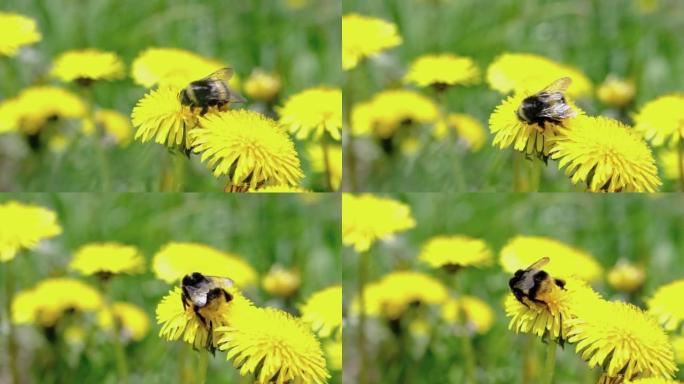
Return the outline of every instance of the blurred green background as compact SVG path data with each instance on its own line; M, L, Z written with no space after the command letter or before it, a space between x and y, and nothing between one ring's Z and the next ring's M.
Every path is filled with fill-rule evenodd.
M247 288L244 293L258 305L280 307L296 314L295 305L304 301L313 292L341 282L340 227L340 200L338 195L329 194L232 196L219 194L1 194L0 203L10 200L37 204L55 211L63 228L61 235L45 242L37 250L20 252L14 260L1 266L3 281L8 266L13 271L17 291L33 287L44 278L69 275L98 287L97 277L81 277L65 270L75 249L88 242L115 241L139 247L148 261L148 271L140 275L118 275L111 279L112 300L130 302L144 309L150 319L151 327L145 339L128 345L127 354L131 383L180 383L179 356L183 348L193 367L198 359L189 346L180 341L170 342L160 338L154 316L157 303L172 287L156 278L149 269L152 256L167 242L199 242L240 256L257 270L261 278L276 262L286 268L297 269L301 272L301 287L289 303L269 295L259 287ZM22 383L39 383L92 382L111 383L117 382L113 347L110 340L96 327L88 348L82 351L65 344L57 368L50 370L38 363L46 360L45 352L51 350L40 328L28 325L15 326L19 348L19 360ZM222 352L218 352L210 362L207 383L249 383L248 378L241 378ZM6 365L6 335L4 330L0 342L1 367ZM332 372L331 383L341 383L341 372ZM79 317L85 326L94 322L93 315ZM9 379L9 370L1 369L0 380ZM7 300L3 289L1 301Z
M395 235L392 241L376 243L364 257L369 257L368 281L373 283L392 270L411 270L424 272L447 283L448 276L440 270L433 270L416 260L423 244L435 235L462 234L483 239L492 249L495 262L488 269L465 268L455 275L457 294L472 295L485 301L495 312L494 326L485 334L475 336L473 340L477 365L476 382L483 384L506 383L522 383L525 351L528 350L535 363L531 371L540 374L547 347L539 340L507 330L509 320L504 313L503 298L509 293L508 280L512 275L503 272L498 263L499 252L509 239L518 235L546 236L587 252L600 263L606 273L620 259L643 265L646 271L646 280L641 290L631 298L614 290L605 280L593 287L608 299L630 300L643 308L644 302L659 286L684 277L684 195L658 194L651 197L634 195L534 194L463 194L405 193L382 196L395 198L409 205L417 224L414 228ZM404 383L465 383L462 341L447 330L443 321L439 321L437 308L428 319L428 333L435 332L432 343L428 343L425 335L410 334L403 350ZM386 321L371 317L367 322L369 383L397 383L398 365L391 360L399 347L398 340L391 332ZM355 383L359 365L357 317L349 312L352 299L357 297L359 256L350 246L343 249L344 306L349 325L345 331L345 379ZM599 369L590 370L574 350L574 345L566 345L565 349L558 351L554 382L559 384L596 383ZM678 379L684 378L681 364ZM539 376L532 378L531 383L538 382Z
M630 122L629 115L646 102L662 94L682 91L684 77L684 8L680 0L523 0L498 0L483 2L476 0L393 0L381 1L343 0L343 14L354 12L383 19L395 23L403 40L402 44L385 52L379 60L366 60L355 69L345 72L345 97L353 93L353 100L345 99L345 106L370 99L372 95L384 89L401 87L401 78L413 60L423 54L446 52L473 58L482 71L483 80L479 85L467 87L455 86L448 90L448 111L452 113L467 113L477 118L488 132L487 122L490 114L504 96L489 88L484 80L487 66L499 55L505 52L538 54L580 68L597 87L610 74L633 80L636 86L636 100L625 110L611 109L593 98L579 100L578 105L591 115L604 114ZM513 191L512 149L498 150L491 146L491 134L483 150L474 153L446 140L433 140L427 133L432 127L420 126L416 135L422 141L416 154L385 155L375 139L356 138L358 191L463 191L456 181L463 177L467 191ZM550 161L542 176L540 191L570 191L583 190L583 186L574 187L554 163ZM676 182L664 180L663 191L677 189ZM418 91L434 100L434 93L429 88ZM351 183L346 179L346 190L351 190ZM349 167L348 155L345 159L345 170ZM663 178L662 168L658 174Z
M53 59L66 50L86 48L94 48L116 52L127 66L127 75L134 58L147 47L181 48L230 64L243 81L257 67L281 75L283 86L275 105L281 105L288 96L312 86L340 84L340 4L338 0L205 0L201 1L181 0L2 0L0 11L20 13L35 20L43 37L42 41L23 50L18 57L0 59L1 100L14 95L27 86L49 83L59 84L47 77ZM51 153L32 154L19 135L0 135L0 191L159 191L162 169L170 159L165 147L151 143L132 142L127 148L112 147L107 150L105 159L110 168L108 177L101 174L92 137L79 140L63 155ZM128 116L136 102L145 94L146 90L127 79L94 84L94 98L97 106L116 110ZM183 191L221 191L226 181L215 180L206 166L195 157L187 165ZM306 188L325 189L322 177L313 175L300 142L298 151L306 178L302 183ZM73 85L67 85L75 93L78 89Z

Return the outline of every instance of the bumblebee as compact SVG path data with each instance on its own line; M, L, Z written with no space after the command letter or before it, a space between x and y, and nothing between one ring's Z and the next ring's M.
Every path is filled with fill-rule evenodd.
M526 298L532 302L548 307L547 303L543 299L544 295L550 292L553 284L565 290L565 281L557 278L553 278L546 272L540 269L550 261L549 257L544 257L523 270L517 270L514 275L509 281L509 286L512 292L518 301L528 307L530 306L522 299Z
M524 99L516 111L517 116L520 121L529 124L537 124L541 130L545 129L546 123L561 124L563 120L577 115L567 103L564 94L571 83L572 79L566 76L555 81L537 93Z
M230 278L211 276L207 276L197 272L183 276L181 284L182 293L181 298L184 309L187 309L189 305L203 325L211 330L213 326L212 322L208 318L219 310L220 305L224 302L230 302L234 297L226 290L235 285Z
M184 89L179 92L178 97L181 104L193 108L201 108L200 116L205 115L210 107L218 107L219 110L224 110L232 103L244 103L246 100L240 95L228 87L227 83L233 75L233 69L226 67L219 70L202 79L191 82Z

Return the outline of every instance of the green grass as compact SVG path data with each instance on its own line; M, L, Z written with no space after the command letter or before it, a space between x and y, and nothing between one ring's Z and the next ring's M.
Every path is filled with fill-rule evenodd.
M26 86L49 83L58 84L47 77L52 59L66 50L91 47L116 52L128 66L139 53L149 47L172 47L186 49L230 64L243 80L257 67L277 72L284 82L277 106L290 95L320 84L335 85L340 83L340 4L334 0L317 1L300 10L293 10L285 6L285 0L222 1L156 0L104 0L82 1L60 0L5 0L0 10L21 13L36 20L43 37L41 42L26 49L19 57L0 60L1 99L13 96ZM80 137L63 156L47 152L31 153L19 135L0 135L0 191L159 191L162 169L170 159L166 149L159 145L135 142L125 148L107 148L104 160L110 174L103 173L95 153L96 144L93 138ZM118 81L98 83L94 88L94 99L98 107L116 109L127 116L146 91L128 78ZM194 155L191 160L185 162L186 174L182 191L221 191L226 180L216 180L205 165ZM325 190L323 176L312 172L300 141L297 145L306 177L302 186L316 190ZM59 124L57 130L76 131L78 123ZM77 91L76 86L68 85L69 89ZM254 103L248 103L247 107L255 108Z
M441 1L399 0L380 1L344 0L343 13L353 12L382 18L396 24L404 41L401 45L386 52L381 60L366 60L359 68L345 73L345 97L353 90L353 100L346 99L344 106L366 100L383 89L399 87L401 78L411 61L422 54L446 52L472 57L484 73L495 57L504 52L526 52L538 54L579 68L597 85L609 74L634 79L637 92L635 102L626 112L632 112L649 100L666 93L681 91L684 80L684 39L680 32L684 9L677 0L661 0L655 13L645 14L638 12L637 0L599 1L496 0L483 3L475 0ZM422 138L422 149L414 157L397 153L392 156L384 155L374 139L357 139L358 164L357 181L358 190L435 192L440 191L513 191L513 154L510 149L501 151L491 146L491 134L485 148L474 154L447 142L431 140L425 134L431 127L421 125L414 134ZM448 111L474 115L486 128L489 115L503 97L484 83L470 87L456 87L448 91ZM550 162L543 172L539 191L580 191L558 170L555 162ZM579 104L589 115L602 114L616 116L618 111L607 108L594 98L580 100ZM664 180L663 191L677 189L676 181ZM461 177L465 179L466 189L460 188L456 182ZM420 91L431 98L432 92ZM350 169L347 155L345 169ZM351 188L350 180L346 180L347 189Z
M0 203L13 199L23 202L38 204L56 211L64 232L32 251L24 251L9 263L3 263L1 277L4 286L7 267L12 269L17 290L33 287L44 278L70 276L98 286L95 277L81 277L66 268L76 248L88 242L116 241L139 247L147 260L148 271L143 274L114 276L110 293L114 300L131 302L143 308L151 321L151 330L143 341L130 343L126 348L131 383L180 383L179 354L185 353L194 367L197 363L197 354L181 342L167 342L157 335L160 327L155 324L154 315L157 303L172 287L157 279L149 268L152 256L167 242L176 241L199 242L239 255L263 276L274 263L300 270L302 278L301 288L289 304L269 295L259 287L248 288L244 293L258 305L280 307L296 314L295 305L304 301L311 293L341 281L340 229L339 198L332 194L308 195L266 195L228 196L220 194L2 194ZM75 316L71 320L91 330L87 347L82 349L62 343L59 355L51 354L50 345L39 327L24 325L16 327L22 383L117 382L113 347L110 340L95 324L92 316ZM210 359L208 383L248 383L247 379L241 379L223 353L217 352L216 357ZM0 364L0 382L9 382L9 371L4 358ZM2 355L6 356L6 335L4 331L0 339ZM332 372L331 383L341 383L341 372ZM48 364L53 358L57 360L51 368ZM2 303L7 299L2 288Z
M442 272L432 270L416 260L422 245L433 236L447 234L462 234L483 239L490 245L496 261L491 267L480 269L469 268L459 271L456 276L456 295L469 294L485 300L495 313L495 323L490 331L473 339L477 368L476 382L482 384L507 383L522 383L524 350L531 349L538 375L544 365L546 346L539 340L530 340L507 329L509 319L505 315L502 300L509 291L507 283L511 276L503 271L498 263L499 252L509 239L518 235L536 235L550 237L590 253L607 272L621 258L644 265L647 277L643 289L630 298L616 291L603 279L593 287L610 300L628 300L644 308L644 299L652 295L657 287L683 277L684 253L684 238L681 232L684 214L682 196L665 194L652 197L628 196L594 196L575 194L463 194L406 193L389 195L409 205L417 224L414 228L396 235L393 241L377 243L369 252L368 282L374 282L392 270L405 269L421 271L440 279L447 278ZM426 318L433 339L407 335L402 344L390 331L385 320L370 318L366 332L370 353L366 363L370 370L369 383L398 383L399 372L403 369L403 383L465 383L465 356L462 352L462 343L439 318L439 307L423 308L411 316ZM352 300L356 297L359 256L349 246L343 252L345 308L350 326L345 331L345 378L358 383L355 375L358 370L357 323L349 312ZM558 354L554 383L596 383L598 369L590 370L574 351L574 345L566 345ZM538 377L530 382L540 382ZM399 363L396 356L403 356Z

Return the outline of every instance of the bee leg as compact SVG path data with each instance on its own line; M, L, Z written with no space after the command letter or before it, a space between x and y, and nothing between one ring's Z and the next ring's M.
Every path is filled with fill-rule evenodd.
M204 106L203 106L200 112L200 116L204 116L208 111L208 106L206 105Z
M534 298L532 298L531 301L532 301L545 307L546 307L547 310L551 310L550 309L549 305L545 301Z
M555 280L555 284L562 289L565 290L565 284L566 284L564 280L556 278Z
M206 320L199 312L199 310L200 308L196 306L193 306L193 309L195 314L199 319L204 327L205 325L206 327Z

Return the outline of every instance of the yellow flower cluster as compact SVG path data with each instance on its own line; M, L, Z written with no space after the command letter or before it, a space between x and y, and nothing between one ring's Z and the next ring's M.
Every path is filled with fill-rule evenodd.
M619 108L623 108L629 105L633 101L636 91L633 81L623 80L613 76L609 76L605 80L598 88L596 92L599 100L603 103L607 105Z
M25 249L32 249L36 247L40 241L57 235L61 233L62 229L58 223L56 214L52 211L39 206L23 204L15 201L10 201L0 204L0 227L0 262L5 262L13 259L20 250Z
M658 146L675 143L684 138L684 95L678 94L672 94L659 97L649 102L642 106L639 112L633 116L635 124L635 130L642 133L647 140L651 141L653 145Z
M660 287L651 298L647 300L648 309L651 314L656 317L659 323L663 325L666 330L671 331L678 329L681 324L684 323L684 306L680 305L684 294L684 279L680 279Z
M458 113L451 113L444 119L439 120L434 126L433 135L437 138L444 139L449 137L449 129L453 129L458 139L463 142L473 151L479 151L487 141L488 137L486 131L481 122L471 115Z
M609 283L613 288L626 292L633 292L639 289L645 281L645 272L643 267L638 266L625 262L620 262L608 272L607 279Z
M342 92L340 88L318 87L307 89L288 98L283 106L277 109L280 116L279 122L281 126L286 127L290 132L295 133L298 139L303 139L313 134L314 138L320 138L325 131L335 140L341 140L340 132L342 125Z
M301 278L299 272L288 270L278 265L274 265L262 279L262 286L265 291L272 295L287 298L295 294L301 285Z
M121 339L126 340L141 341L147 334L150 327L150 322L148 317L144 310L135 305L125 302L114 302L109 307L101 309L97 316L98 323L104 330L111 330L115 329L115 324L119 331Z
M135 247L113 242L106 243L91 243L83 246L77 250L69 266L70 269L75 270L85 275L102 274L107 275L111 274L130 273L143 273L145 268L145 261L139 250Z
M404 77L404 82L409 83L413 83L421 87L432 86L442 88L459 84L468 85L473 84L479 81L480 72L473 59L466 57L462 57L447 53L445 54L425 55L418 58L411 64L406 75Z
M402 124L410 124L414 123L421 124L436 121L438 116L438 109L432 100L415 92L407 90L386 90L377 94L369 101L355 105L352 111L351 121L353 135L375 134L381 138L390 138Z
M394 47L401 44L402 40L398 33L395 25L381 19L355 14L347 14L342 17L342 67L345 71L355 68L362 59L378 54L384 50Z
M336 285L321 290L314 293L304 303L299 306L303 321L311 325L312 330L318 334L322 338L328 337L339 330L341 330L343 317L342 309L343 291L341 285Z
M253 99L268 102L274 99L278 94L282 86L282 82L279 75L265 72L256 68L244 82L243 88L246 95Z
M395 233L409 229L415 226L415 221L408 206L400 202L387 198L377 197L369 194L357 196L345 193L342 197L342 241L344 245L353 246L356 252L366 252L376 241L386 239Z
M16 55L19 49L24 46L40 41L42 37L38 29L34 20L20 14L12 13L0 12L0 36L3 36L0 40L0 55L12 57Z
M65 52L55 59L51 73L52 76L66 82L75 81L83 85L87 85L96 80L110 80L122 78L124 75L124 66L122 61L115 53L91 49L84 50L74 50Z
M444 268L448 270L454 270L459 268L472 266L479 267L487 265L491 262L492 253L487 244L482 240L460 235L453 236L437 236L430 239L425 243L418 258L421 261L425 262L433 268Z
M328 157L328 165L330 173L330 177L333 190L339 190L341 184L343 173L343 153L342 146L338 145L327 145ZM306 153L311 167L314 172L321 173L325 173L326 171L325 150L322 144L315 143L311 143L307 146Z
M24 89L19 95L14 98L3 101L0 105L0 132L13 131L19 130L27 134L36 134L50 121L57 119L72 119L84 117L86 110L85 104L74 94L64 89L51 86L36 86Z
M484 334L488 332L493 325L495 317L494 311L485 301L473 296L464 295L454 299L450 299L442 306L442 318L449 323L464 323L467 328L472 331L479 334Z

